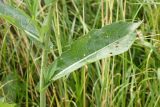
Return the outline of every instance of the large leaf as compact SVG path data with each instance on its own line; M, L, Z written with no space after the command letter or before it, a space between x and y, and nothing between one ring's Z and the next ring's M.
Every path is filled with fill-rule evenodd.
M136 38L136 34L134 32L137 27L141 24L141 22L137 23L119 22L118 23L114 23L110 25L107 25L100 29L90 31L88 34L80 38L74 42L72 43L71 48L67 51L65 52L50 65L48 71L45 76L48 82L49 81L53 80L54 81L70 73L86 64L91 63L100 59L105 58L111 56L120 54L128 50Z
M0 1L0 17L4 18L6 20L19 28L20 28L26 32L30 37L35 39L39 41L40 41L38 35L39 37L38 31L32 19L27 15L23 12L13 7L9 6L5 4Z

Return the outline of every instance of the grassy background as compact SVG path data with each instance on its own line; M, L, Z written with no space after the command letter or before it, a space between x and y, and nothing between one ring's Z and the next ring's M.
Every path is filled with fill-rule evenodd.
M68 45L79 37L84 35L92 29L99 28L109 23L120 21L136 21L143 20L143 23L137 32L139 36L130 50L123 54L98 61L92 64L87 65L66 77L67 78L60 79L52 84L47 91L47 106L50 107L124 107L160 107L160 0L54 0L53 19L52 33L50 36L51 41L53 42L52 51L49 55L48 63L50 63L64 51L66 50ZM0 101L3 101L11 103L16 103L21 106L39 106L39 93L38 89L39 85L39 75L41 59L41 54L42 50L25 36L26 34L22 31L1 19L0 20L0 93ZM45 21L49 9L43 0L41 2L30 0L26 0L22 1L18 0L6 0L5 2L15 7L17 7L23 10L35 20L41 24L44 19Z

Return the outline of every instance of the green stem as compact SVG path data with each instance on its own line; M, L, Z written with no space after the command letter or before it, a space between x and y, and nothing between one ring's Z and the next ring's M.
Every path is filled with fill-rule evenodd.
M44 73L46 69L46 65L47 53L46 49L44 47L42 54L41 68L40 77L40 107L46 107L46 94L45 96L46 92L46 89L44 89Z
M47 52L49 48L49 44L48 40L49 42L49 36L47 35L51 35L51 26L52 16L52 12L53 6L51 6L49 10L49 13L47 18L48 18L46 22L44 22L44 27L43 25L42 29L47 29L44 31L42 30L42 34L41 32L43 39L42 37L44 47L41 49L43 49L42 56L41 65L40 80L40 107L46 107L46 91L47 89L43 87L45 87L45 83L43 82L45 82L44 78L44 74L48 71L46 71L47 65L48 52Z

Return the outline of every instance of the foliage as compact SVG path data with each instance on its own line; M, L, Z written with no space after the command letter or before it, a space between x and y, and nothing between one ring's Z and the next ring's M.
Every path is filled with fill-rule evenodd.
M2 104L11 104L16 103L16 105L29 107L40 105L39 99L39 95L43 90L39 89L39 74L42 67L44 70L43 75L49 78L45 78L45 82L50 83L47 89L46 94L47 106L68 107L76 106L81 107L95 106L100 107L106 106L113 107L125 106L132 107L157 107L160 105L159 94L159 84L160 52L159 48L160 44L159 32L160 10L159 1L143 0L77 0L52 0L39 1L37 0L4 0L5 5L0 1L0 28L0 78L1 82L0 87L0 95L3 99ZM122 42L122 44L129 43L125 49L122 49L121 53L129 49L130 50L120 55L112 56L108 56L106 50L103 52L105 57L98 57L88 58L91 60L83 60L84 62L77 66L72 66L67 74L72 73L66 78L57 79L61 77L64 77L66 72L61 72L70 65L85 58L103 47L109 49L109 43L114 44L113 41L120 40L129 40L124 38L132 39L132 42L128 41ZM122 38L121 39L114 35L110 42L105 44L106 39L102 39L103 35L97 38L94 34L98 33L103 29L107 28L116 24L133 24L127 22L137 22L143 19L143 23L137 32L137 38L133 32L123 28L123 26L113 29L118 33L117 29L127 30L125 35L121 34ZM46 60L43 68L41 65L42 59L47 55L48 58L44 58ZM60 64L61 57L66 64ZM74 50L78 50L78 54L73 54ZM102 44L97 43L99 41L103 41ZM25 37L27 32L29 38ZM34 45L32 41L39 44ZM79 72L71 72L74 70ZM9 91L13 89L13 93ZM12 103L10 99L14 99ZM114 51L115 48L110 48ZM119 48L116 53L120 50Z

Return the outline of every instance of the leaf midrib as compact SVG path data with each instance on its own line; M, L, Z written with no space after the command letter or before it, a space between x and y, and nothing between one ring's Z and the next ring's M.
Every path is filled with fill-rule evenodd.
M90 54L84 58L80 60L66 68L61 71L59 72L61 73L56 74L55 77L54 76L52 80L56 80L60 78L61 77L56 78L58 74L59 75L60 75L64 73L65 74L64 72L69 69L76 65L84 60L85 60L91 56L99 52L109 46L117 42L118 41L122 40L127 36L129 36L129 34L134 33L133 32L129 33L123 37L115 41L110 44L109 44L106 46ZM86 64L82 64L82 66L84 65ZM91 61L90 63L92 63ZM70 72L71 72L71 71L70 70Z

